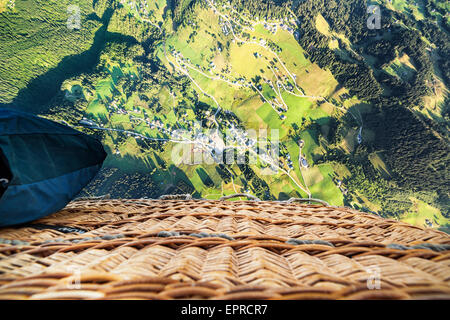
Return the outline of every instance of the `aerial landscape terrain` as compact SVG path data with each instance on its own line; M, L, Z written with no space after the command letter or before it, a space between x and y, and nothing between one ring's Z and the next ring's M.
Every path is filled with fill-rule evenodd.
M189 194L193 197L215 200L231 194L246 193L264 200L286 200L293 197L321 199L334 206L344 206L426 227L450 231L449 169L450 2L434 0L343 0L69 0L0 0L0 106L28 112L56 121L98 138L109 153L102 170L80 195L84 197L153 198L169 194Z

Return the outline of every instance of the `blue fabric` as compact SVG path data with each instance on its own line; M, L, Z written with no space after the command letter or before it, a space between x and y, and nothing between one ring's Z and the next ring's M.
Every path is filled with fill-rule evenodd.
M56 178L27 185L11 186L8 188L0 200L0 227L24 223L38 219L60 210L66 206L96 174L102 165L97 165L92 167L82 169Z
M0 186L0 226L7 226L29 222L56 212L66 206L89 182L99 171L106 156L104 149L99 141L81 132L55 122L29 114L8 109L0 108L0 179L4 182ZM5 186L4 180L8 181Z

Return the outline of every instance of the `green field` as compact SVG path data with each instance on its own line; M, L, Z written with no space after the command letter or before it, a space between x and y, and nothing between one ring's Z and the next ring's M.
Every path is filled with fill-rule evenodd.
M402 221L415 225L425 227L427 226L425 222L426 218L427 219L432 222L434 227L439 227L442 225L448 224L448 219L442 216L439 210L427 204L422 201L415 199L411 199L413 203L413 208L410 213L402 217Z

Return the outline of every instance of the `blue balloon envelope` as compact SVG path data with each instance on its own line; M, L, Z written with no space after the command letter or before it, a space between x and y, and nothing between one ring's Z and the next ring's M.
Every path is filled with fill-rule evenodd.
M15 225L32 221L56 212L65 207L92 179L99 171L106 157L106 153L102 145L98 140L71 128L52 121L29 114L5 108L0 108L0 226Z

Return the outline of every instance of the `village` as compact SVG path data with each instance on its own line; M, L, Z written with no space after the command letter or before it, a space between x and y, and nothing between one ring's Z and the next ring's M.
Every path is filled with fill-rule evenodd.
M219 82L236 90L242 90L260 98L261 103L269 106L276 114L282 123L288 121L289 107L286 96L306 99L316 102L329 102L325 97L309 95L299 85L297 75L282 58L284 54L281 48L254 30L262 28L271 35L276 35L280 32L286 33L296 40L299 36L295 16L276 21L254 17L250 18L246 13L240 13L229 5L225 4L219 9L213 1L205 0L217 17L222 37L226 37L232 45L239 47L254 46L252 59L259 60L266 66L264 73L255 77L235 72L232 65L223 64L219 67L212 57L219 56L229 49L221 44L211 50L212 54L199 63L186 56L182 49L178 48L172 43L163 43L163 51L164 57L173 69L174 75L187 78L203 100L214 102L207 109L199 111L188 107L178 108L175 103L183 98L183 93L169 90L169 100L173 100L172 115L168 121L166 112L167 105L162 106L160 101L142 101L138 104L133 104L119 92L113 93L111 97L103 97L98 101L105 105L108 119L115 119L109 123L87 116L78 124L92 129L112 132L142 143L146 141L174 145L178 144L188 146L193 154L202 154L220 165L229 151L237 153L239 162L239 155L248 154L252 165L256 165L257 169L276 175L286 176L298 189L311 198L312 194L303 175L310 170L311 164L304 153L306 141L296 140L297 148L288 150L282 145L275 155L270 148L261 147L262 143L273 147L273 142L266 138L263 142L234 120L236 116L229 107L219 102L220 98L203 86L206 82ZM141 17L149 17L146 2L123 1L123 5L134 6L141 11ZM121 157L125 151L120 145L123 139L113 139L119 143L113 147L112 154ZM135 74L127 74L127 81L132 82L137 80ZM188 25L195 30L197 23L191 20ZM359 133L358 142L362 139Z

